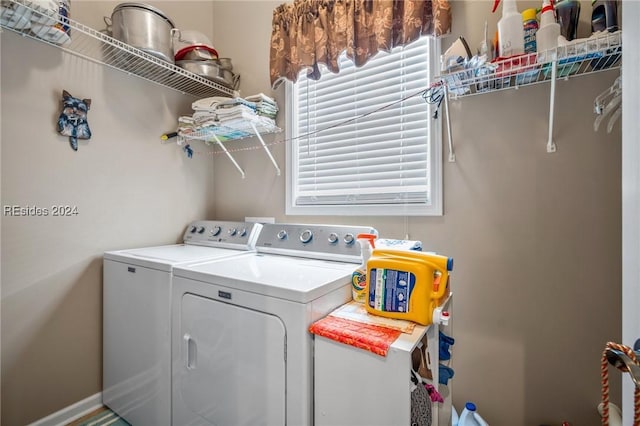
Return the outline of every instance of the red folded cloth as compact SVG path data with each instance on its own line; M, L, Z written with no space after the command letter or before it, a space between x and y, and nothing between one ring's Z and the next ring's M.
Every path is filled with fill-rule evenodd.
M317 321L310 326L309 332L349 345L369 351L381 356L386 356L390 345L398 338L401 332L398 330L363 323L332 316L328 316Z

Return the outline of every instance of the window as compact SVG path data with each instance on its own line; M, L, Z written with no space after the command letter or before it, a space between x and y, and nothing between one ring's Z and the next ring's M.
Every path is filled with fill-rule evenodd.
M340 74L335 74L325 71L319 81L307 79L303 71L297 83L287 85L287 171L287 214L358 215L442 215L441 136L439 121L432 118L434 106L425 102L420 93L428 88L437 70L440 42L431 37L423 37L407 46L395 48L390 53L380 52L362 67L357 67L343 54L340 60Z

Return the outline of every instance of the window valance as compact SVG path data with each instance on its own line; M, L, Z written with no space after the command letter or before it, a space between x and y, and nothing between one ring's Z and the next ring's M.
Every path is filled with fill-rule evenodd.
M296 0L291 4L282 4L274 10L270 54L270 73L272 88L276 87L285 79L295 82L301 70L308 69L310 78L320 79L320 64L324 64L333 73L339 72L338 58L343 51L359 67L379 51L390 51L393 47L408 44L417 39L422 35L440 36L449 32L451 27L451 8L448 0Z

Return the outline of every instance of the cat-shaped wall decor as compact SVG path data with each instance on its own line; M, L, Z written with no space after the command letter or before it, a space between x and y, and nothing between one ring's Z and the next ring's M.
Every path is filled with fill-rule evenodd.
M62 93L63 97L63 109L58 119L58 132L64 136L69 136L70 145L74 151L78 151L78 139L91 139L91 132L87 120L87 113L90 108L91 103L91 99L79 99L72 96L64 89Z

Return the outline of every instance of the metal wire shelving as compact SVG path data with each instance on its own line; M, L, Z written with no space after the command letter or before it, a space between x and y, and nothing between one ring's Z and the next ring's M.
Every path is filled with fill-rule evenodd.
M586 39L580 39L544 52L518 56L476 66L468 67L463 63L435 79L445 85L448 94L445 98L445 108L447 99L454 100L468 96L485 94L508 89L515 89L541 83L550 83L549 129L546 150L550 153L556 152L556 145L553 139L554 110L556 83L558 79L566 80L573 77L622 68L622 34L620 30L611 33L607 32L597 33ZM450 123L448 129L450 136Z
M216 143L238 170L243 178L245 177L245 172L230 153L222 142L253 137L257 137L262 147L265 151L276 170L277 175L281 176L281 171L276 161L261 135L281 132L281 129L269 121L256 116L252 119L243 119L225 123L223 122L219 125L214 125L194 130L179 130L178 135L178 144L182 144L192 140L198 140L203 141L208 144Z
M177 91L184 94L199 97L221 96L232 97L236 95L234 90L181 68L113 38L102 32L95 30L69 18L63 18L55 12L39 10L36 5L28 0L3 0L3 6L0 12L0 27L39 41L88 60L107 66L137 77ZM33 26L29 24L29 15L47 15L52 20L62 25L69 26L69 40L63 34L57 39L39 37L33 30ZM25 20L19 16L26 16Z
M472 68L457 67L447 74L443 74L438 78L446 83L450 98L454 99L470 96L542 83L551 82L553 67L557 68L556 78L562 79L620 68L622 52L621 45L621 30L613 33L604 33L590 38L578 40L574 43L556 48L539 54L535 53L513 57Z

